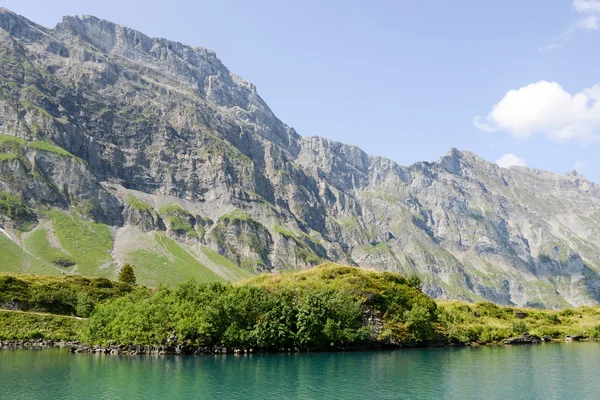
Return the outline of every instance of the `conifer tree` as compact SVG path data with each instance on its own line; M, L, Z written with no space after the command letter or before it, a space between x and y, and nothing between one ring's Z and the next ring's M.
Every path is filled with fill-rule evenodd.
M122 267L122 268L119 274L118 278L120 282L127 283L132 285L136 284L136 279L134 271L132 266L128 263Z

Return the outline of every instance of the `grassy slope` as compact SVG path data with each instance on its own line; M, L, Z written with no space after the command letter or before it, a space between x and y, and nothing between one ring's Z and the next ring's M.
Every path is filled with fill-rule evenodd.
M254 276L252 273L240 267L225 257L216 252L215 251L204 246L202 246L201 250L206 257L212 262L220 267L225 269L226 274L230 281L234 281L234 282L250 278Z
M29 254L15 243L3 234L0 233L0 270L4 272L41 274L50 275L55 275L60 274L60 271L44 261Z
M110 276L113 272L109 269L100 269L104 264L112 262L112 258L110 254L112 247L112 235L107 225L83 220L74 216L59 210L53 209L47 213L52 222L55 234L62 247L67 253L71 255L71 259L77 264L77 273L88 276Z
M29 262L29 256L16 244L10 239L3 234L0 233L0 254L2 254L2 259L0 262L0 267L3 271L10 272L22 272L25 264Z
M70 255L61 248L58 248L51 245L48 239L48 235L45 229L40 225L30 233L27 237L23 239L23 247L32 254L50 264L60 259L71 259ZM66 268L63 270L71 270Z
M150 246L134 249L125 255L125 261L134 265L139 284L155 287L159 284L173 284L193 278L200 282L220 282L224 281L223 279L198 261L176 242L168 237L163 232L153 232L151 235L154 243ZM152 250L154 248L159 250Z
M0 262L0 271L17 273L21 272L51 275L62 273L114 278L114 264L110 253L113 245L113 236L107 225L83 220L72 214L54 209L46 212L48 220L43 220L39 226L24 236L21 248L5 236L0 234L0 250L4 256ZM226 280L204 265L188 252L184 247L161 232L151 232L125 253L123 261L135 265L139 284L154 287L163 284L173 285L191 278L195 279L199 282L221 282ZM224 271L227 280L237 281L249 278L253 275L212 250L201 246L201 251L211 262ZM66 260L76 264L73 266L57 266L57 260ZM49 234L53 234L58 243L53 245L49 239ZM45 221L51 221L50 233L44 227Z
M30 313L15 311L0 310L0 337L4 340L14 340L49 339L57 341L60 340L75 340L81 337L81 334L85 321L69 316L62 316L50 314Z

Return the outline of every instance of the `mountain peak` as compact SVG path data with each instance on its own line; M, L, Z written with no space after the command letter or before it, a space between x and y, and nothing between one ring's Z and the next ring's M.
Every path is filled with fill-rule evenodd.
M6 8L0 6L0 29L2 29L9 33L12 37L34 41L39 40L43 35L46 29L36 24Z

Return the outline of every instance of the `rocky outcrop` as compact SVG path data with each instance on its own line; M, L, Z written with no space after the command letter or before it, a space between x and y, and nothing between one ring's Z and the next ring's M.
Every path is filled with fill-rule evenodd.
M213 51L148 36L134 30L90 16L68 17L50 30L2 8L0 12L0 133L15 140L0 140L0 189L24 200L31 207L51 206L74 210L116 228L131 224L143 231L162 230L182 244L208 246L240 266L262 271L309 267L328 259L348 264L421 276L424 290L433 297L491 301L504 304L557 307L600 302L600 269L597 262L600 251L600 187L574 172L561 176L525 167L501 168L470 153L453 149L435 162L421 162L404 168L387 159L367 155L358 148L317 137L302 137L279 120L260 97L255 86L227 70ZM168 212L171 204L177 204L182 211ZM130 194L143 200L141 204L131 201Z

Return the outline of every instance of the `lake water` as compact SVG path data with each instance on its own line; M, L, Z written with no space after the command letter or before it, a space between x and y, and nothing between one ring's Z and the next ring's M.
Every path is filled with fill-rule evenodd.
M17 399L369 399L600 399L600 343L567 343L520 346L399 350L395 351L236 356L141 357L81 354L72 355L65 349L26 350L0 350L0 398Z

